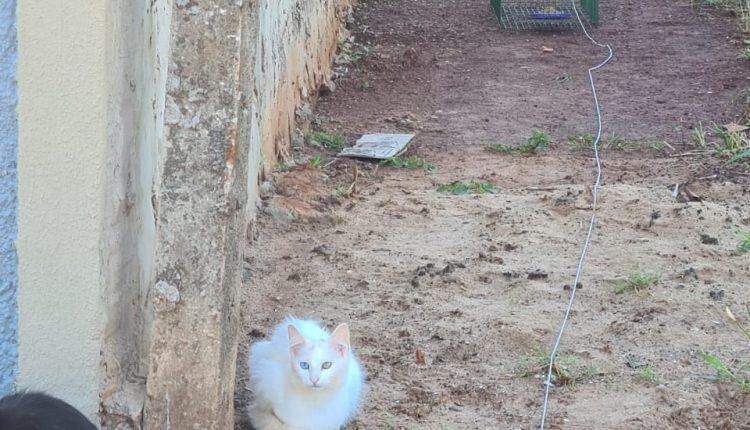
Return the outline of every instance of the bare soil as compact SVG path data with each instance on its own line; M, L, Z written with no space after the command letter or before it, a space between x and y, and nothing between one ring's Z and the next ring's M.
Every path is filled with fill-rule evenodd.
M248 343L261 338L286 314L315 317L330 325L347 320L353 327L354 346L368 373L368 393L361 413L350 429L467 429L534 428L540 421L545 353L552 344L566 304L590 210L594 168L592 151L569 146L566 135L594 131L593 106L584 70L604 56L578 32L514 33L500 30L485 0L385 0L361 2L352 29L356 42L369 46L369 53L337 81L337 90L321 97L312 120L316 129L345 135L350 144L364 132L414 132L417 136L409 151L435 165L436 170L394 168L342 159L309 145L296 148L288 162L297 166L277 171L264 187L262 208L246 253L246 281L241 297ZM690 142L691 129L701 121L736 122L741 110L734 97L750 84L748 63L739 60L735 25L726 17L698 12L686 2L613 0L602 4L602 21L594 36L613 45L616 59L597 75L607 137L613 132L630 143L619 149L605 141L601 198L597 223L572 317L562 344L550 409L551 428L589 429L750 428L750 397L729 383L715 383L715 373L698 354L707 351L727 362L749 359L750 345L721 315L726 305L739 314L749 300L750 254L738 252L739 229L750 230L750 175ZM487 143L519 144L534 130L543 130L553 137L549 149L528 154L498 154L486 150ZM494 183L498 192L479 195L455 195L436 191L437 185L472 180ZM248 399L243 345L238 366L238 428L249 429L243 408ZM655 277L653 285L617 295L613 285L634 273ZM304 161L322 152L324 168L309 168Z

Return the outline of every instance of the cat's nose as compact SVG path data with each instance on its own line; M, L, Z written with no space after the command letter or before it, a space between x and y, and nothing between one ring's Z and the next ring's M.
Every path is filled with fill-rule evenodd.
M317 378L311 378L311 383L312 381L313 386L317 386L317 382L318 383L320 378L319 377Z

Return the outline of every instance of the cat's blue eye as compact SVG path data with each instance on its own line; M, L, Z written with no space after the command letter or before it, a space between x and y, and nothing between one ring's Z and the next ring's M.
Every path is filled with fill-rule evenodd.
M309 368L309 363L307 362L300 362L299 364L302 369L304 370L308 370Z

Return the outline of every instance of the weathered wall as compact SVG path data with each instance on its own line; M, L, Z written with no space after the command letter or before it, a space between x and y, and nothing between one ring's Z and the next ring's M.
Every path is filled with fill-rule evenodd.
M16 46L15 0L0 0L0 397L13 389L17 358L17 322L16 301L17 279L17 261L14 243L16 236L16 187L17 125L15 108L17 100L15 78Z
M165 140L154 200L156 219L156 282L149 294L148 352L147 397L144 412L145 427L151 429L163 428L220 430L233 428L234 373L238 335L238 322L235 296L239 287L246 216L248 140L245 136L245 85L252 75L243 46L243 38L248 32L251 4L228 0L192 0L188 2L176 2L172 11L169 64L166 91Z
M279 155L288 153L295 124L295 111L302 101L313 98L321 84L330 78L332 59L337 49L340 31L352 8L353 0L328 0L316 1L294 0L260 0L258 6L258 34L256 38L254 77L250 165L257 166L262 173L275 163ZM253 202L257 191L257 175L250 175L249 191Z
M106 315L101 298L105 290L101 251L105 218L105 203L108 192L108 101L110 78L106 57L107 37L107 2L92 2L88 0L25 0L18 3L18 117L19 123L18 184L19 336L18 387L44 390L71 402L93 418L99 406L99 397L101 334Z
M107 315L106 325L102 334L102 361L104 376L101 382L102 422L104 428L135 428L140 425L144 405L148 370L148 291L155 284L154 269L156 238L156 219L153 201L158 184L157 176L165 137L164 118L172 6L171 2L144 0L118 0L110 3L107 26L111 43L107 51L107 59L113 78L109 86L107 171L112 175L108 178L110 192L105 202L105 225L102 252L102 267L106 290L102 296Z
M25 0L19 6L19 200L19 387L46 390L68 401L106 428L171 428L232 429L236 348L240 337L235 299L238 290L247 217L263 167L272 165L280 152L287 151L294 126L294 112L301 100L310 98L329 74L341 24L350 4L347 0L165 0L107 0L94 5L86 0Z

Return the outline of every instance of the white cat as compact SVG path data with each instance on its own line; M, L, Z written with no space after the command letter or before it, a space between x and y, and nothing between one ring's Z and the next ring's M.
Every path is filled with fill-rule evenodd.
M248 359L250 375L250 385L256 398L250 409L251 421L256 430L338 430L348 422L358 410L364 382L362 369L351 349L348 325L342 323L330 334L315 321L298 319L290 317L276 327L270 339L253 344Z

